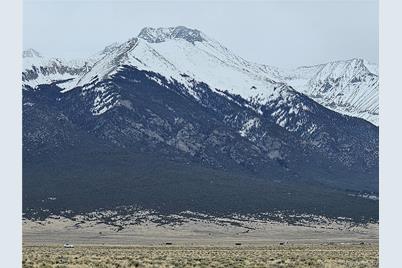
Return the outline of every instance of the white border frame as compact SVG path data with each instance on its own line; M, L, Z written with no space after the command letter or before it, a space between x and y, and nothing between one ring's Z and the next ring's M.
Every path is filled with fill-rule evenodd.
M401 171L402 165L402 124L401 114L402 104L402 34L401 28L402 22L402 1L394 0L379 0L379 11L380 29L379 36L380 40L379 49L380 56L379 67L380 91L380 206L380 267L396 267L400 266L401 258L401 247L400 242L402 238L401 227L402 217L401 213L402 179Z
M402 1L396 0L379 0L380 24L380 136L380 261L381 267L396 267L400 262L400 242L402 238L401 227L402 217L401 212L402 178L401 174L402 130L401 110L402 104L402 36L401 32L402 18ZM1 129L0 133L1 151L0 205L1 219L0 233L2 242L0 246L0 251L2 266L7 267L21 267L21 259L22 232L21 225L22 190L21 173L22 166L21 155L22 128L21 113L21 62L22 40L22 0L1 0L0 5L0 25L1 33L0 52L1 98L0 107Z
M10 1L0 1L0 2L0 27L1 31L0 54L0 78L1 89L0 106L0 121L1 125L0 136L1 149L0 168L0 208L1 218L0 235L2 243L0 243L1 266L6 267L21 267L22 261L22 147L22 112L21 97L22 93L21 89L22 35L22 0Z

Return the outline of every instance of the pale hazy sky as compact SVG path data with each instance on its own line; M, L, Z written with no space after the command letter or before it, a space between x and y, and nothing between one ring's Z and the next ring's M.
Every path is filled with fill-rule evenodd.
M44 1L24 0L23 17L23 48L35 48L43 55L66 58L89 56L116 41L120 42L136 36L143 27L148 26L156 27L185 26L198 29L217 40L243 58L256 62L281 67L290 67L316 64L334 60L360 57L378 63L378 4L376 0L360 1L319 0L311 1L296 0L292 1L226 1L222 2L192 1L65 1Z

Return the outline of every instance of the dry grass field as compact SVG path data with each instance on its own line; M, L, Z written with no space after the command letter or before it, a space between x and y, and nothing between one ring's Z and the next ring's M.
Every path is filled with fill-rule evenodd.
M196 267L326 267L378 267L378 244L329 244L323 245L311 244L309 245L270 245L265 247L245 246L221 247L197 247L169 246L147 247L91 246L77 246L72 249L65 249L61 246L23 246L23 267L77 267Z

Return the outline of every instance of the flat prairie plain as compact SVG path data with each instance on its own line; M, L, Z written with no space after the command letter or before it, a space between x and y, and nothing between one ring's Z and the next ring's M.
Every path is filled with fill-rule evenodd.
M229 224L223 225L201 221L184 223L180 226L160 225L150 222L143 224L130 226L118 231L115 227L97 223L74 221L67 219L51 219L41 222L23 221L23 268L49 267L79 268L94 267L241 267L321 267L325 268L338 267L378 267L379 260L378 251L378 224L369 224L365 226L344 225L339 223L318 226L295 226L272 222L247 222L243 227ZM63 248L64 243L74 244L75 248Z
M23 246L23 268L32 267L123 267L234 267L346 267L378 267L378 244L315 244L293 245L286 244L284 245L255 246L207 247L188 247L171 245L131 247L127 246L77 246L71 249L61 246Z

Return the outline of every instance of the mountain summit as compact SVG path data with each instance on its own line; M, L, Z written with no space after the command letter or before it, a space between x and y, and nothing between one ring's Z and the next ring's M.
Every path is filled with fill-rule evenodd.
M295 69L283 72L281 80L301 92L307 95L326 107L341 113L366 119L376 125L378 125L379 104L378 93L379 88L378 69L377 65L369 63L365 60L356 58L351 60L341 61L336 61L320 65L300 67Z
M151 43L158 43L163 42L169 39L180 39L185 40L191 43L197 42L201 42L205 41L204 36L199 30L193 29L188 28L183 26L179 26L175 27L163 28L158 28L146 27L141 30L137 38L141 38Z

